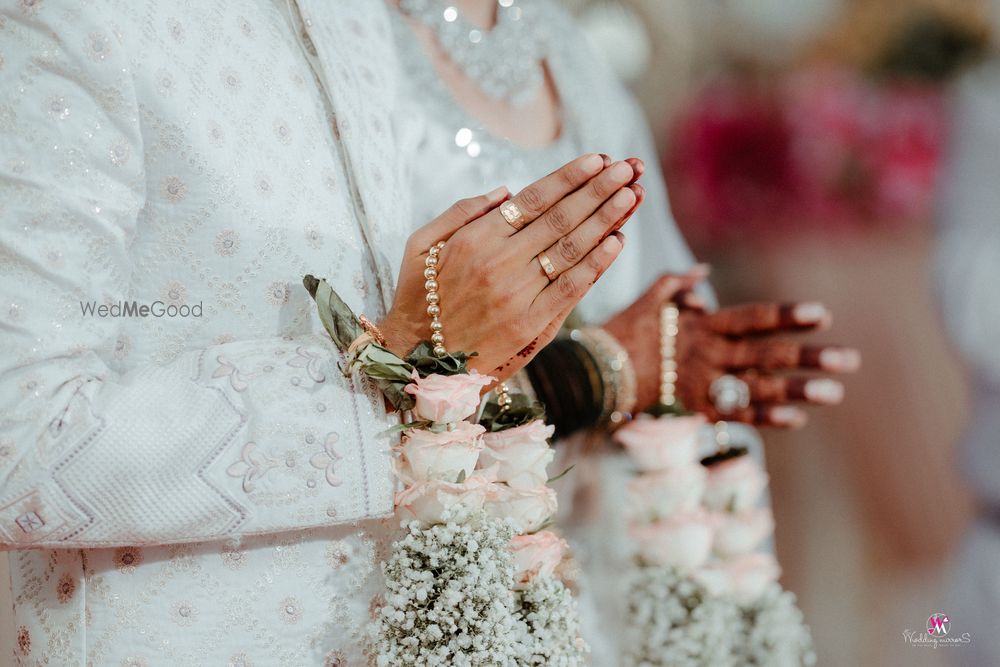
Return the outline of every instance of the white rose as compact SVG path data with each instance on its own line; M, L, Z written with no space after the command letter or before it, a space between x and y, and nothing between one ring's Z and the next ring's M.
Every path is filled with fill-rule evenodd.
M642 415L616 431L614 438L623 445L640 471L655 471L692 464L699 460L699 434L706 421L704 416L698 415L679 417L663 417L657 418L647 415Z
M655 472L640 474L629 482L627 489L628 506L634 520L642 522L656 521L679 512L690 512L699 506L705 489L707 473L704 467L696 463Z
M742 556L705 567L693 573L694 578L702 584L712 595L729 598L741 606L753 605L760 598L770 585L777 581L781 573L780 566L771 554L757 553Z
M493 517L513 519L521 533L535 532L548 522L557 510L557 502L555 490L545 486L528 489L512 488L505 485L496 484L487 500L486 507L488 513Z
M703 503L710 509L718 511L738 511L750 508L756 505L768 483L768 476L751 456L745 455L709 466L707 484Z
M747 509L737 513L723 513L719 515L719 522L716 532L714 549L717 554L724 558L751 553L772 533L774 526L773 516L769 508Z
M567 543L562 539L550 531L540 531L533 534L515 536L510 542L510 550L513 557L516 572L515 579L515 588L523 587L537 576L552 576L568 549Z
M483 437L484 448L480 458L484 466L496 464L498 479L515 488L533 488L544 485L548 480L547 467L554 457L554 452L547 442L554 431L554 426L546 425L542 420L535 420L524 425L498 432L486 433Z
M482 447L481 437L485 430L481 425L461 421L456 423L453 430L436 433L425 429L412 429L404 432L402 442L398 449L404 456L405 464L401 469L401 476L405 482L438 479L454 482L463 471L465 477L471 476L478 461Z
M445 510L455 511L459 517L478 510L482 508L486 498L492 491L494 484L484 476L476 474L459 483L453 483L440 480L430 480L418 482L396 495L396 505L402 517L415 519L426 525L432 525L440 522Z
M633 525L630 530L630 534L637 544L640 558L648 564L674 567L685 570L691 570L702 566L709 559L714 529L712 516L700 509L692 512L676 514L668 518L649 524Z
M473 415L479 408L482 389L495 379L481 374L474 370L468 373L449 375L434 374L421 378L414 372L414 381L404 387L404 391L415 396L415 406L414 411L420 418L437 423L454 423Z

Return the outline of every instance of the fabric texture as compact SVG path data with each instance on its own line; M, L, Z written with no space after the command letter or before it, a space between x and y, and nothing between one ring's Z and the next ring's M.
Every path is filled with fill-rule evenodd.
M394 424L374 386L340 374L336 350L323 332L300 278L308 272L328 278L354 309L376 319L385 312L410 220L389 125L396 79L385 4L225 0L209 3L101 0L94 3L7 1L0 7L0 319L0 544L10 552L17 642L3 664L250 665L363 664L362 635L379 582L375 553L390 533L393 492L386 428ZM81 308L134 302L157 308L200 307L201 317L102 317Z

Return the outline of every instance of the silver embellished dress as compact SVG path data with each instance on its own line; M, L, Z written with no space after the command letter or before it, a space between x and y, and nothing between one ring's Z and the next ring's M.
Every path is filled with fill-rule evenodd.
M557 90L561 106L561 132L556 140L543 148L524 148L488 129L460 105L438 75L405 18L397 14L393 23L406 84L393 121L409 170L415 225L450 203L455 196L476 196L504 183L514 192L584 152L605 152L617 160L634 155L643 159L648 169L641 180L647 192L646 201L623 230L627 238L622 254L578 308L585 320L600 323L629 304L663 271L685 271L694 261L671 216L657 156L646 121L634 100L601 58L591 50L569 14L552 1L534 0L524 4L526 17L539 22L546 46L546 65ZM583 572L580 589L583 633L592 648L591 663L602 667L618 664L618 650L622 573L628 555L621 504L629 466L622 456L609 456L584 462L560 482L561 525L571 542ZM574 519L572 501L588 473L601 481L591 486L601 492L594 511L582 521Z

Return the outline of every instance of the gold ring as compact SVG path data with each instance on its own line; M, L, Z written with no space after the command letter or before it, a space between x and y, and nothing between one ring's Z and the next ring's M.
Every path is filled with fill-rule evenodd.
M537 256L538 261L550 282L555 280L558 276L555 268L551 261L544 252L540 252Z
M523 215L518 206L513 201L506 201L499 207L501 214L510 226L519 231L524 228L526 223L522 221Z

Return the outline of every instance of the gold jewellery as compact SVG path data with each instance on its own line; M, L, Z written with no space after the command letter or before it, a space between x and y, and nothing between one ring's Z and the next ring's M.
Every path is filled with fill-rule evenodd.
M676 304L668 303L661 308L660 321L660 354L661 360L660 395L659 400L660 404L666 407L673 407L676 403L676 384L677 380L676 341L679 330L680 311Z
M526 224L523 220L523 214L517 205L511 201L505 201L499 208L501 214L509 225L519 232Z
M425 260L425 268L424 272L427 307L427 312L431 319L430 327L431 331L431 341L433 345L433 354L439 358L448 355L444 345L443 325L440 319L441 312L440 297L437 290L439 286L437 279L438 273L437 268L440 251L445 247L445 242L441 241L430 247L428 256Z
M554 281L559 276L553 264L544 251L537 254L538 261L550 282Z

